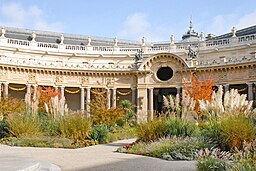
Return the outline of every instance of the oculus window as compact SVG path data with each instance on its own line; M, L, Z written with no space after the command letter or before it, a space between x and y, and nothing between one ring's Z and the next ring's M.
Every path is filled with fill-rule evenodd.
M159 68L156 74L158 79L162 81L166 81L172 78L173 76L173 70L169 67L163 67Z

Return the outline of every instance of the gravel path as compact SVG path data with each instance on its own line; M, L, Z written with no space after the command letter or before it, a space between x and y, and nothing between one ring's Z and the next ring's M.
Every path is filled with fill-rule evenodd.
M102 145L98 145L84 148L74 149L67 149L45 148L23 147L12 147L0 144L0 155L16 155L34 157L40 160L45 160L57 165L60 166L63 171L123 171L195 171L195 161L167 161L159 159L148 157L136 155L127 154L119 153L115 152L117 148L131 142L135 141L135 139L131 139L127 140L118 141L113 143Z

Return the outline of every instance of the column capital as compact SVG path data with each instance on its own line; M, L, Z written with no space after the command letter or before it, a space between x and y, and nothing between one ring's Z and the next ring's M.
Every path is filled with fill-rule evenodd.
M246 83L248 86L252 86L256 83L252 82Z
M8 85L10 83L8 82L3 82L4 85Z

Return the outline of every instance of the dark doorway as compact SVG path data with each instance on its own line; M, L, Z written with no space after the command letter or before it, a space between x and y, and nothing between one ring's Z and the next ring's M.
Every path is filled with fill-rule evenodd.
M177 92L177 89L175 88L155 88L154 91L154 111L157 111L155 112L159 113L163 112L164 108L163 110L163 96L171 95L176 96Z

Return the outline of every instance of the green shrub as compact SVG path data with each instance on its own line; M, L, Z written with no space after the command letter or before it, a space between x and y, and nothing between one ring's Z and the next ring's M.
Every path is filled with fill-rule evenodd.
M42 147L59 148L74 148L78 147L77 145L73 145L73 141L69 139L65 138L57 137L52 137L39 136L35 137L25 137L17 138L11 137L3 139L0 142L4 144L13 146L30 147ZM83 147L82 145L81 147Z
M107 141L108 134L109 132L109 128L108 130L107 126L103 125L97 125L93 127L90 133L89 138L93 140L97 140L100 144L106 143Z
M166 128L166 122L164 120L160 119L155 119L146 123L142 123L138 125L137 130L138 128L138 137L141 141L148 142L157 140L165 136Z
M150 143L140 142L128 149L128 153L145 155L153 157L162 158L168 160L193 160L197 158L197 151L198 153L200 149L207 147L207 145L200 141L200 140L196 138L192 138L186 137L188 138L178 137L172 137L170 138L162 139L158 141L152 142Z
M0 139L8 136L9 134L9 126L6 120L2 120L1 122L0 120Z
M158 119L158 118L146 123L143 123L138 125L138 138L144 142L148 142L157 140L161 138L175 136L184 136L182 137L190 136L194 136L198 134L199 134L199 129L195 124L190 122L186 120L183 120L177 117L172 117L168 119Z
M222 160L218 158L208 157L204 157L206 158L200 158L197 162L197 171L226 171L227 169L227 164Z
M107 142L111 142L124 139L133 138L137 137L137 129L135 127L125 126L123 128L119 129L113 130L109 133L107 138Z
M222 142L220 134L220 124L214 123L216 124L207 124L203 125L203 127L201 131L201 135L205 142L208 142L213 147L218 148L216 147L220 148L221 146L221 142Z
M249 143L253 141L255 138L255 132L253 122L249 119L243 116L236 116L234 117L230 117L223 119L220 123L220 134L222 142L221 147L224 149L228 150L237 148L238 149L242 149L243 143L244 141Z
M136 115L136 114L133 109L132 103L128 100L124 100L120 102L122 103L121 104L125 112L125 115L123 119L125 124L125 125L134 126L137 124Z
M60 126L59 121L58 119L54 119L46 115L41 114L40 117L41 127L42 131L45 135L52 136L59 136L60 134Z
M82 140L88 138L88 136L90 132L91 127L91 123L84 115L80 114L68 114L66 115L65 115L59 119L60 129L61 135L67 138L70 138L75 140L80 139Z
M183 136L183 137L196 135L199 134L199 130L198 126L193 123L186 120L183 120L177 117L173 117L167 120L166 121L166 125L165 123L166 129L166 135L164 136Z
M26 136L35 136L40 135L42 134L41 129L41 124L38 117L37 116L33 116L30 114L24 113L26 114L9 114L7 120L10 130L9 130L11 134L17 137Z

